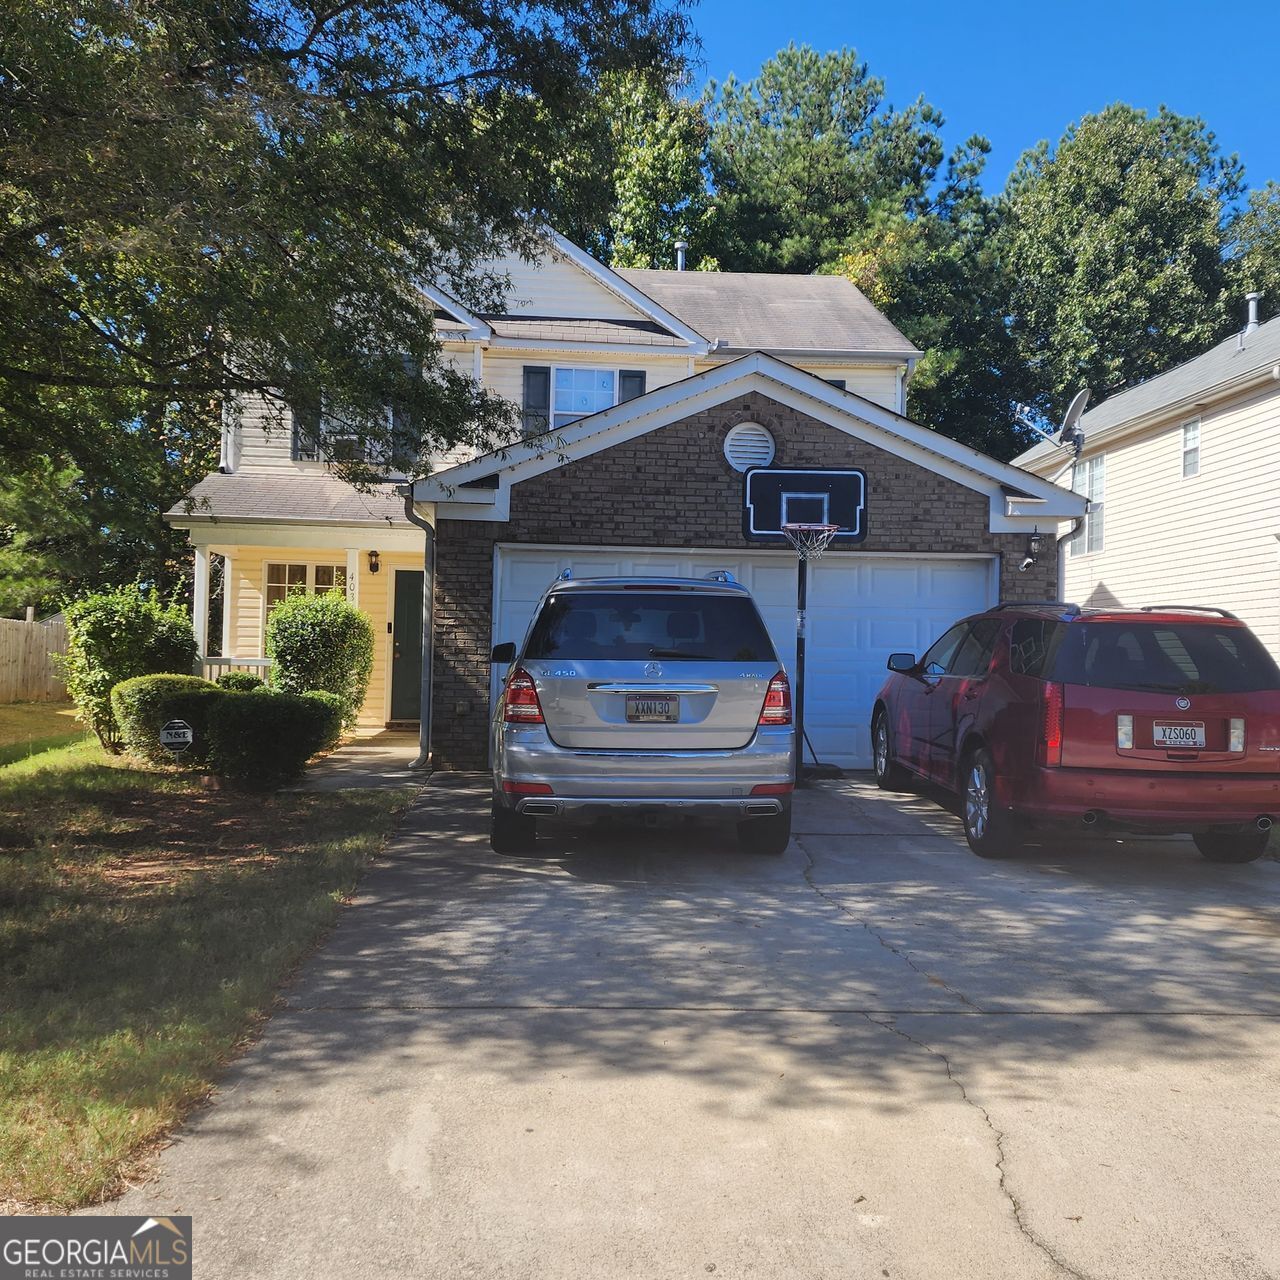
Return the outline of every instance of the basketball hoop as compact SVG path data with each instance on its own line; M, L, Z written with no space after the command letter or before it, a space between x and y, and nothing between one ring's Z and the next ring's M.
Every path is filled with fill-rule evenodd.
M804 523L790 523L781 525L782 532L793 546L801 561L819 560L823 555L841 526L834 524Z

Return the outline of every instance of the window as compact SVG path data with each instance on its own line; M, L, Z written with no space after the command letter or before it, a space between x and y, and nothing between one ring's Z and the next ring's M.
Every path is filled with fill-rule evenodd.
M268 612L289 594L323 592L331 590L347 591L347 570L345 564L321 564L317 565L270 563L266 565L266 576L264 596Z
M1016 623L1011 631L1009 664L1011 672L1037 678L1042 675L1048 654L1054 642L1054 637L1062 624L1049 620L1024 620Z
M292 433L291 442L291 458L295 461L318 461L320 457L321 408L319 399L300 399L291 404Z
M1103 551L1104 545L1103 509L1105 484L1105 454L1075 462L1073 469L1072 487L1075 492L1087 497L1093 509L1087 513L1069 543L1069 553L1073 556Z
M847 380L840 378L825 378L824 381L838 389L845 390L847 387Z
M975 679L985 676L989 670L1000 628L1000 621L994 618L983 618L974 623L955 653L947 673L952 676Z
M969 630L968 624L959 624L946 632L926 653L919 663L923 675L940 677L946 673L957 649Z
M1196 419L1183 425L1181 430L1182 438L1182 477L1187 478L1198 476L1200 467L1200 420Z
M527 436L566 426L574 421L643 395L646 389L646 373L642 370L618 370L596 367L552 366L524 366L523 374L522 432Z

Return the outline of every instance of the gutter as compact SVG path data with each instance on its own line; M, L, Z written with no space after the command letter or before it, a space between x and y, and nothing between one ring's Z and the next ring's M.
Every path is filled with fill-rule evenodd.
M424 531L424 576L422 614L422 658L420 678L420 711L419 754L409 766L413 769L425 769L429 774L433 768L431 753L431 730L433 695L434 641L434 595L436 540L434 527L417 513L414 504L412 484L397 490L404 499L404 513L407 520Z

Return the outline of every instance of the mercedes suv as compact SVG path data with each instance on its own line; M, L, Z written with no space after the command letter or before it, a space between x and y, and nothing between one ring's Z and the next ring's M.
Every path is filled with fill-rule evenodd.
M655 578L561 578L544 594L522 646L498 644L491 660L507 667L493 722L493 788L491 844L500 853L531 849L540 818L571 819L604 815L717 817L735 822L741 846L753 852L781 854L789 841L796 752L789 683L751 594L723 571L705 579Z
M891 672L874 705L871 726L875 774L882 787L896 788L912 773L959 792L968 844L986 857L1013 851L1027 823L1071 823L1190 834L1206 859L1241 863L1261 856L1280 805L1280 669L1244 623L1223 610L1175 605L1128 611L1012 603L953 625L922 657L893 653L888 664Z

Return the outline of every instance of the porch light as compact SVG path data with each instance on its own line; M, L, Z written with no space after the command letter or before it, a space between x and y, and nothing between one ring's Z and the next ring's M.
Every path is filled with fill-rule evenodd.
M1044 535L1040 533L1037 526L1033 531L1028 540L1028 555L1034 560L1038 560L1043 548L1043 543Z
M380 570L380 556L378 550L372 550L368 552L368 562L369 572L375 576Z

